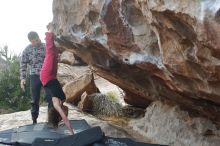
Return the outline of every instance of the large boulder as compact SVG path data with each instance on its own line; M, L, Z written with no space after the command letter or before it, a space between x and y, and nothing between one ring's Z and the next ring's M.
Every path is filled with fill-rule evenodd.
M74 54L73 53L68 51L64 51L61 55L60 58L60 62L63 63L71 65L73 65L75 61Z
M196 0L186 0L182 1L170 0L89 0L53 0L53 7L54 21L56 27L54 31L56 34L60 34L58 41L62 46L71 50L85 62L90 65L97 74L117 85L127 93L126 100L129 104L140 105L144 107L148 106L150 102L158 100L169 101L180 106L189 111L211 119L216 123L220 125L220 71L219 65L220 61L220 21L220 1Z
M167 103L163 103L159 101L154 101L146 110L145 117L138 119L134 119L129 122L128 127L133 130L145 137L146 137L152 141L162 144L172 146L219 146L220 142L219 136L220 134L220 130L211 121L204 118L199 117L193 118L189 114L188 112L181 110L178 106Z
M78 76L75 70L75 68L69 65L61 63L58 64L57 78L62 86L63 86L67 83L73 80Z
M76 78L72 81L64 85L63 90L66 96L66 102L72 103L76 105L80 100L81 95L86 91L89 94L95 93L99 93L99 89L96 86L94 80L93 74L91 72L84 74Z

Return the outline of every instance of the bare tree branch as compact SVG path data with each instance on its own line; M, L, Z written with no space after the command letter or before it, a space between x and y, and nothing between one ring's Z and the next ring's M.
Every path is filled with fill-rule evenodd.
M12 57L11 59L11 55L9 55L9 53L8 46L6 45L2 48L0 48L0 57L4 57L8 63L8 61L11 61Z

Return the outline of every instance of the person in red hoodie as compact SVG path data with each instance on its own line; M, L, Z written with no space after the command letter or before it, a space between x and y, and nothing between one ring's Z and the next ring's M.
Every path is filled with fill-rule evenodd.
M49 23L47 27L48 31L45 35L46 35L45 42L46 40L46 53L43 65L40 74L40 79L44 87L50 91L52 106L48 111L48 123L54 125L52 126L57 127L59 122L61 118L67 127L69 130L71 135L74 134L73 129L67 116L67 112L68 110L63 104L66 98L61 86L59 82L56 77L57 73L58 61L58 50L55 45L54 42L54 35L52 32L53 28L53 24Z

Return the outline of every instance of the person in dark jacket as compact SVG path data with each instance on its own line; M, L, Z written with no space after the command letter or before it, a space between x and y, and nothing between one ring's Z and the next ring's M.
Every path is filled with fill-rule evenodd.
M42 84L40 80L40 71L42 67L43 62L45 57L45 44L41 42L41 41L37 33L37 32L32 31L28 33L28 38L30 42L30 44L26 47L22 53L22 55L20 65L20 85L23 90L25 90L26 78L28 67L29 65L30 73L29 71L30 76L31 96L32 96L31 107L31 114L33 122L33 124L36 124L39 113L39 106L40 96ZM49 94L47 90L45 90L46 99L48 100L48 98ZM51 101L48 101L48 103L51 103Z

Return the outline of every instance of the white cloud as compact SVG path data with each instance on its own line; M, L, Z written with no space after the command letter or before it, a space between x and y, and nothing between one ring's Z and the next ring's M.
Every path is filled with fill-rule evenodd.
M27 34L28 32L33 30L38 32L42 41L44 41L44 34L46 30L46 26L52 19L52 0L0 0L0 20L1 18L0 27L0 45L1 47L6 44L9 46L10 51L17 54L21 53L24 48L29 44L29 42L27 38Z

